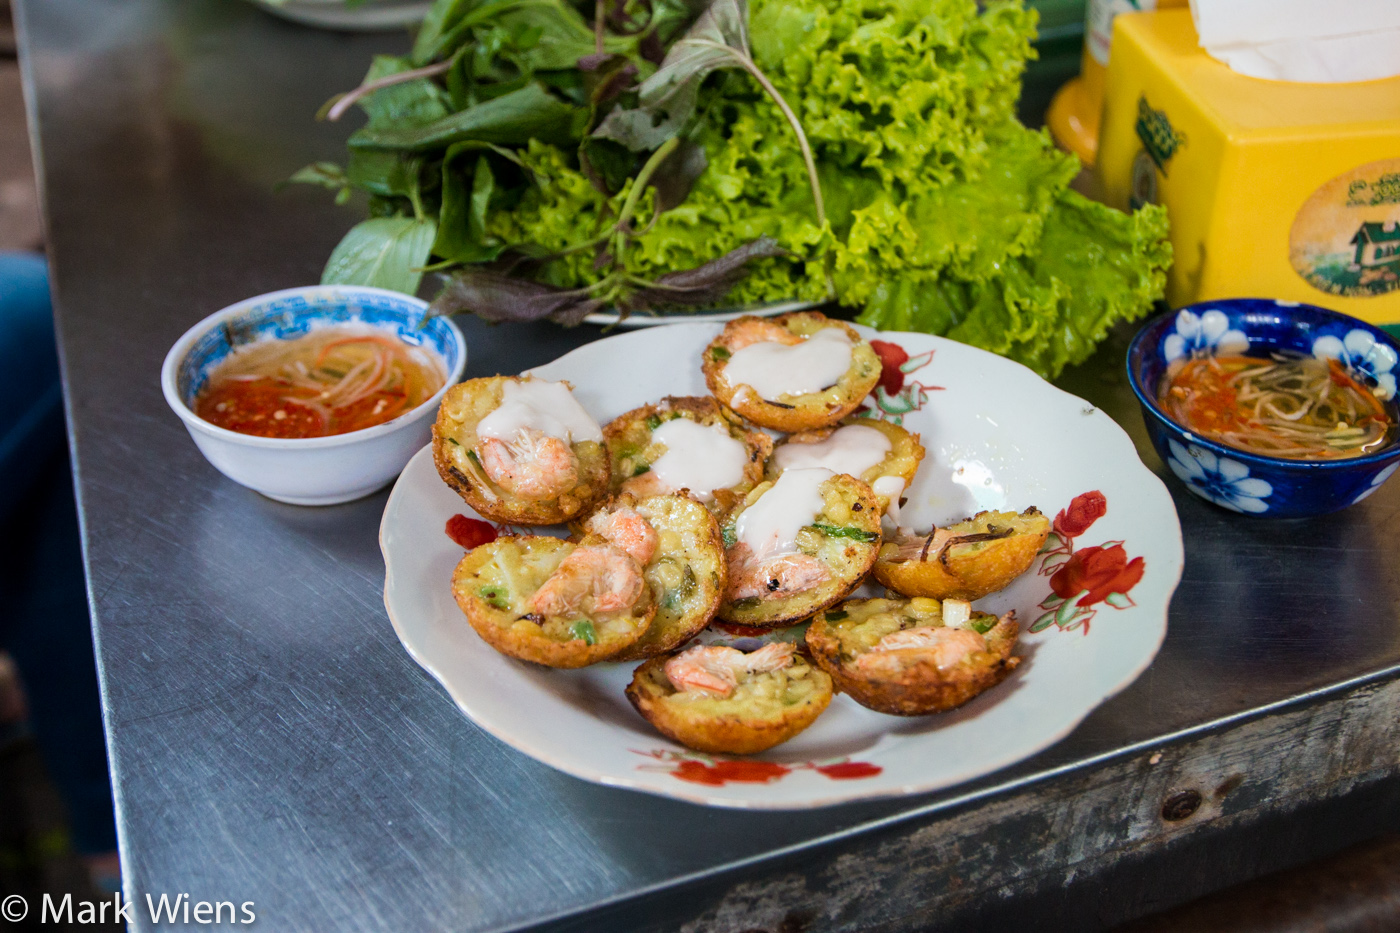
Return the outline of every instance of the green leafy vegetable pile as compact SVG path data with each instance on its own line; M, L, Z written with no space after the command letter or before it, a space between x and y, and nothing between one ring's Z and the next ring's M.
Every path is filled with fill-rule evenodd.
M600 0L585 7L563 0L437 0L408 58L377 58L363 85L332 109L359 103L369 122L351 137L346 168L322 163L299 172L299 180L370 193L371 219L353 228L331 256L323 279L416 291L424 267L449 276L434 306L441 312L471 311L493 321L550 318L569 324L606 305L623 311L835 297L873 327L939 333L1017 359L1046 376L1086 357L1113 322L1143 314L1161 294L1170 257L1164 212L1153 206L1128 216L1087 200L1068 188L1078 163L1013 117L1035 16L1015 2L960 0L750 0L716 0L697 10L682 0Z

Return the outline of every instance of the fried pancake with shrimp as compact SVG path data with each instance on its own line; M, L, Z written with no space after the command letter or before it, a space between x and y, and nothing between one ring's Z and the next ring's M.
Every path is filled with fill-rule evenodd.
M843 419L840 426L792 434L777 444L765 467L765 478L775 481L785 469L817 466L856 477L869 485L879 501L882 513L894 506L897 514L900 498L911 482L925 453L918 436L897 425L878 419L852 416Z
M433 458L441 478L483 517L498 522L521 525L539 525L563 522L578 515L608 491L610 469L600 427L573 397L568 383L521 377L494 377L471 379L447 390L433 428Z
M832 699L832 678L795 653L792 643L776 642L749 653L722 646L696 646L672 655L653 658L638 667L625 693L639 713L664 735L688 747L712 754L756 754L790 739L812 724Z
M625 493L595 511L580 525L585 532L608 540L633 556L641 564L658 610L644 637L617 655L613 660L637 660L668 652L704 629L716 612L725 589L727 570L718 522L705 507L685 494L670 494L640 498Z
M838 689L872 710L899 715L921 715L955 708L1003 680L1020 662L1010 655L1019 631L1012 612L1000 618L972 610L965 600L909 599L853 599L816 616L806 632L806 642L817 665L830 674Z
M927 535L902 534L882 546L873 570L877 581L905 596L974 600L1005 588L1030 567L1052 529L1050 521L1033 506L1020 513L986 511L955 525L935 529Z
M767 319L748 315L729 322L702 354L702 369L709 389L722 403L756 425L793 433L832 425L856 409L878 382L882 368L878 355L853 327L817 312L803 310Z
M610 658L636 643L646 632L657 609L640 563L625 551L602 538L586 538L580 544L546 536L501 537L468 552L455 569L452 583L454 596L475 631L494 648L506 655L552 667L579 668Z
M711 397L669 397L656 404L639 407L612 420L602 429L611 463L613 492L627 491L642 497L686 490L718 515L728 511L762 480L764 463L773 446L770 436L750 428Z
M727 548L728 587L717 616L725 621L749 626L772 627L794 624L848 595L861 582L873 563L880 544L880 510L874 494L861 480L822 469L786 470L776 482L757 486L738 509L725 518L722 531Z

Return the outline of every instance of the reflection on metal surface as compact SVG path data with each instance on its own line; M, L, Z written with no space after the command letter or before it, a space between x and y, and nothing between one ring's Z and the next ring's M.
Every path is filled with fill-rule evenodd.
M276 930L516 929L794 846L812 846L813 888L801 878L771 889L775 902L836 897L846 879L874 882L911 915L950 875L921 875L919 885L887 872L958 864L966 854L1007 852L983 822L1016 813L1046 830L1037 868L1060 879L1069 860L1041 812L1062 813L1066 826L1087 824L1075 787L1080 779L1131 797L1142 782L1140 762L1112 763L1126 749L1160 747L1167 735L1229 751L1229 733L1195 736L1202 723L1239 716L1400 665L1400 567L1393 558L1400 483L1331 519L1262 525L1174 491L1188 550L1165 644L1153 668L1057 746L1027 762L943 795L794 814L729 814L592 785L553 772L495 742L464 719L400 649L381 605L382 566L375 534L385 496L315 511L271 503L223 479L203 461L163 402L156 377L165 349L198 318L248 295L315 281L347 218L320 191L271 189L295 167L341 156L347 128L310 119L323 101L359 81L373 53L404 50L407 37L338 35L282 23L245 4L201 0L21 0L18 7L39 150L86 547L128 890L204 892L198 896L253 901ZM600 329L489 325L463 321L472 352L469 376L521 371L598 336ZM1152 468L1135 403L1122 384L1122 344L1116 336L1059 383L1125 424ZM1077 841L1096 852L1130 834L1126 816ZM1009 865L978 860L989 882L1016 883ZM821 876L821 866L845 854L862 870ZM690 900L671 896L651 917L686 914ZM879 836L832 838L888 819ZM913 858L895 857L878 848L898 836ZM981 825L986 844L957 849ZM1140 797L1154 819L1162 797ZM991 788L1001 788L996 806L980 807ZM914 833L939 819L950 831Z

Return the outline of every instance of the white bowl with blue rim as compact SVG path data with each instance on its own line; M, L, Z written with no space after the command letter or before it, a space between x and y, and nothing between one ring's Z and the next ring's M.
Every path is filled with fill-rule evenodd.
M396 292L361 286L310 286L283 290L247 299L210 315L186 332L168 352L161 370L164 396L208 461L229 479L279 501L301 505L327 505L350 501L371 494L394 480L415 452L429 441L433 421L445 389L462 379L468 351L461 331L446 317L429 317L427 303ZM448 378L441 389L421 405L390 421L348 433L314 438L268 438L239 433L212 424L194 414L193 403L213 369L236 347L260 340L295 338L319 328L347 325L369 326L436 355Z
M1192 305L1150 321L1131 342L1127 359L1129 381L1140 403L1150 439L1168 468L1193 494L1232 512L1268 517L1298 517L1335 512L1368 498L1400 468L1400 445L1394 437L1381 449L1355 458L1324 461L1291 460L1248 453L1196 435L1174 421L1158 405L1159 384L1173 361L1185 357L1214 354L1265 357L1276 351L1336 359L1382 400L1393 419L1397 416L1396 380L1400 373L1400 346L1383 330L1352 317L1311 305L1262 299L1229 299Z

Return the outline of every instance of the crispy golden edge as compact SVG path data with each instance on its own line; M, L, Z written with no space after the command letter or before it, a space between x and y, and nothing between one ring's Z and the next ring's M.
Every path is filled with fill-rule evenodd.
M958 534L968 534L985 529L988 523L1008 522L1019 529L1013 536L980 544L949 548L945 559L895 561L889 559L896 545L891 541L884 545L873 569L874 576L880 583L904 596L975 600L1005 588L1030 568L1051 531L1051 522L1033 506L1020 513L984 511L965 521L948 527L949 531Z
M830 319L820 312L800 311L776 316L768 320L796 334L807 336L824 327L841 327L853 341L852 365L833 387L820 392L793 397L782 403L770 402L751 390L742 392L723 377L726 360L716 360L712 351L719 346L729 351L734 330L746 321L759 320L751 315L727 323L725 330L710 343L702 354L702 369L709 389L724 405L756 425L791 433L833 425L856 409L880 380L881 365L878 355L853 327L841 321Z
M839 632L841 622L827 622L824 614L816 616L806 632L806 642L815 663L830 675L838 690L849 695L859 704L875 711L896 715L913 716L945 711L958 707L1004 680L1019 665L1021 658L1010 655L1020 633L1013 612L985 634L989 650L972 655L945 672L930 661L915 663L902 668L897 676L884 676L881 672L858 669L855 665L856 658L844 659Z
M764 465L772 451L773 441L767 434L752 429L711 397L666 397L660 402L639 407L616 417L602 428L607 449L611 474L610 491L616 495L630 476L622 475L620 465L626 436L634 425L645 422L647 418L677 412L702 425L723 424L728 428L730 435L745 445L748 455L743 482L727 491L716 491L714 501L708 508L717 514L722 514L762 480Z
M842 567L827 566L833 571L831 578L814 589L778 599L766 600L742 606L727 600L721 603L717 617L727 622L762 628L774 628L796 624L846 597L859 586L873 565L880 547L879 538L871 542L850 541L843 551ZM834 483L853 513L847 524L878 535L880 531L880 512L877 499L866 484L849 476L837 474L824 485ZM741 510L737 510L725 520L736 519Z
M691 568L701 595L685 612L675 619L666 618L660 603L664 595L653 586L653 601L657 603L657 613L641 639L615 656L612 660L623 661L640 660L669 652L688 641L706 627L714 616L722 599L727 579L727 566L719 524L714 515L700 503L682 494L673 494L638 499L624 494L613 502L630 505L657 527L656 515L669 509L686 513L681 519L699 524L695 552L682 552L678 557ZM659 548L648 568L667 555ZM707 565L712 569L707 573L700 569Z
M833 694L831 678L821 670L813 669L812 676L822 688L806 703L781 709L777 715L763 717L726 715L722 716L701 716L692 710L667 702L676 692L662 670L668 656L654 657L638 667L626 691L628 699L642 716L665 736L687 747L713 754L754 754L773 747L792 738L810 726L828 706ZM793 663L806 666L806 662L799 657Z
M563 522L579 514L607 492L610 478L609 462L604 446L594 442L581 442L571 445L579 461L580 480L573 490L553 500L530 501L511 496L493 483L465 455L477 445L476 424L500 404L503 383L517 378L496 376L468 380L449 389L442 401L432 429L433 460L439 474L477 513L488 520L515 525L545 525ZM463 408L467 409L467 419L457 421L451 413Z
M509 656L550 667L570 669L584 667L610 658L639 640L646 631L657 609L649 587L645 587L641 598L632 611L637 621L632 637L609 636L590 646L582 638L559 642L542 633L528 634L510 627L521 618L515 611L499 609L491 605L478 594L481 582L478 572L491 561L495 550L502 547L521 547L526 540L547 550L572 549L576 544L547 536L507 536L468 551L454 571L452 583L453 595L471 625L480 637L498 651Z
M891 450L882 461L866 471L858 478L872 486L877 479L887 476L896 476L902 479L907 491L926 452L920 441L920 435L908 431L902 427L876 418L848 416L837 426L792 434L774 445L773 455L780 448L789 443L813 442L823 440L840 426L859 425L878 430L888 438L891 444ZM770 455L765 465L764 476L765 480L776 481L781 472L776 466L776 456ZM883 514L890 506L889 497L876 493Z

